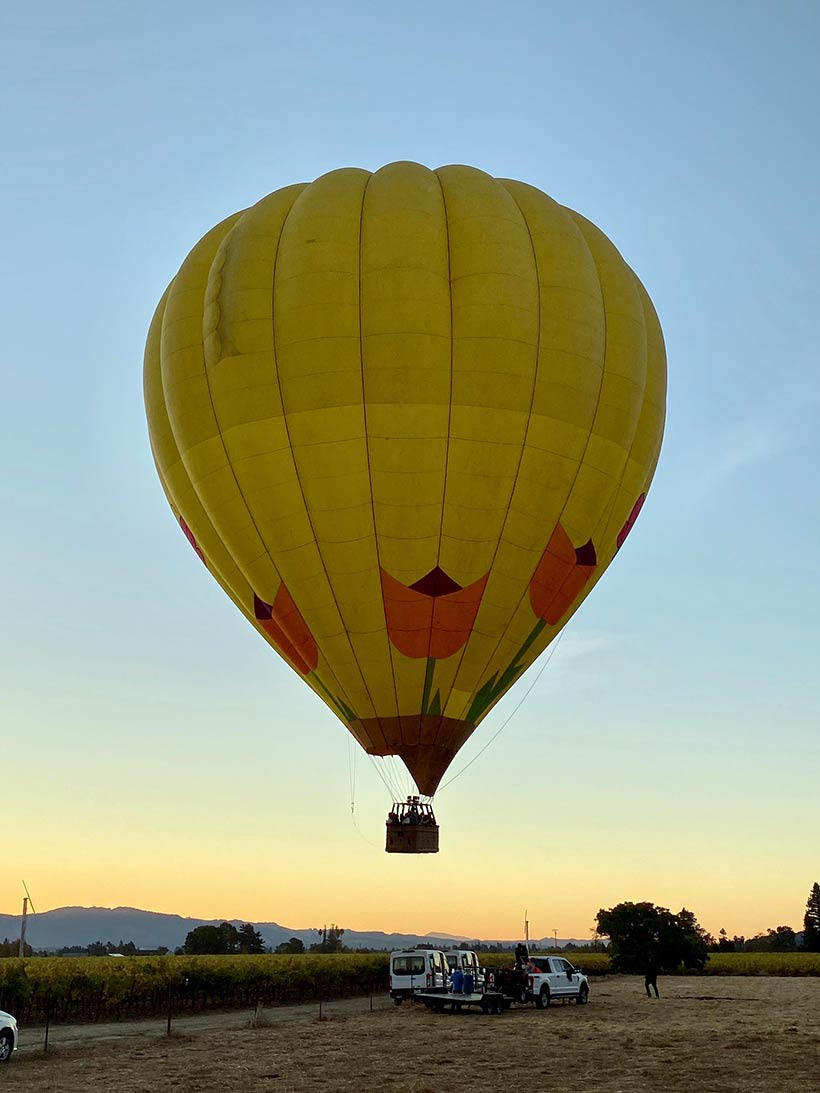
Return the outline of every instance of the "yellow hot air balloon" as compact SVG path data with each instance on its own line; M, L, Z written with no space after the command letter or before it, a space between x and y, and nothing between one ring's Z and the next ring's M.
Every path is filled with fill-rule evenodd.
M368 754L401 756L422 793L432 795L457 751L501 696L553 640L614 557L639 513L657 462L665 417L665 354L660 326L646 291L610 241L590 222L531 186L458 165L435 170L399 161L374 172L350 168L277 191L217 225L194 247L160 301L149 333L145 358L145 397L153 455L169 504L198 556L250 622L345 724Z

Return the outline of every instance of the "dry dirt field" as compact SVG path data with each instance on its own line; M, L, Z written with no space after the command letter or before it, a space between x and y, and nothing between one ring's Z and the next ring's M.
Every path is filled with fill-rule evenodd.
M0 1089L30 1093L262 1093L302 1093L306 1091L371 1093L561 1093L579 1090L614 1093L820 1093L820 979L734 978L661 978L661 1000L646 1000L641 979L613 977L594 982L588 1007L559 1003L542 1012L527 1006L493 1018L474 1011L453 1016L406 1005L367 1012L366 1002L342 1007L320 1022L314 1010L275 1015L265 1027L229 1029L229 1017L219 1026L190 1024L169 1039L152 1030L116 1039L59 1043L47 1056L30 1048L19 1053L0 1075Z

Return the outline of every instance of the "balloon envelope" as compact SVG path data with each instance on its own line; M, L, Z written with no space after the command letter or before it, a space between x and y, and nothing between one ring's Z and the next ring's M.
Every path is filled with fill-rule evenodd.
M660 451L665 405L665 356L660 326L646 291L609 240L590 222L533 187L458 165L436 170L402 161L373 172L350 168L279 190L213 228L192 250L160 302L149 333L145 358L145 397L153 455L169 503L198 557L256 629L338 716L369 754L401 756L422 792L432 795L452 758L494 704L555 637L613 559L640 512Z

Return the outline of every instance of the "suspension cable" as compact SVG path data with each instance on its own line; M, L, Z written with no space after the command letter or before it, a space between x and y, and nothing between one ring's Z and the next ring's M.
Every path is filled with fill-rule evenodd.
M500 734L520 708L536 685L558 647L565 632L565 628L559 634L557 639L551 647L549 653L529 687L511 712L492 736L470 761L440 787L439 792L447 788L468 769L481 756Z

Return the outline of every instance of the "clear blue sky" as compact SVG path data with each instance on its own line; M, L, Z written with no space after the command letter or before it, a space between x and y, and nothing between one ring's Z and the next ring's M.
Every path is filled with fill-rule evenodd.
M820 307L818 5L813 2L642 3L460 2L375 3L39 2L6 1L0 15L3 219L0 483L2 815L13 829L0 879L0 910L16 909L23 875L42 906L118 902L183 913L276 919L296 928L332 919L355 928L416 929L515 936L527 905L534 932L584 935L599 907L627 898L690 906L709 928L750 933L785 922L798 925L817 869L816 802L820 764L819 357L815 333ZM497 741L439 800L445 853L401 864L378 851L387 797L368 760L357 760L356 830L350 820L349 752L344 730L250 629L193 557L167 510L149 454L140 385L143 343L154 305L189 248L212 224L277 188L349 164L373 169L395 159L468 164L534 184L592 219L609 235L648 287L664 327L670 368L668 428L659 470L639 524L611 570L573 620L550 665ZM493 712L463 753L469 761L518 703L531 675ZM503 896L478 909L468 892L476 877L507 877Z

